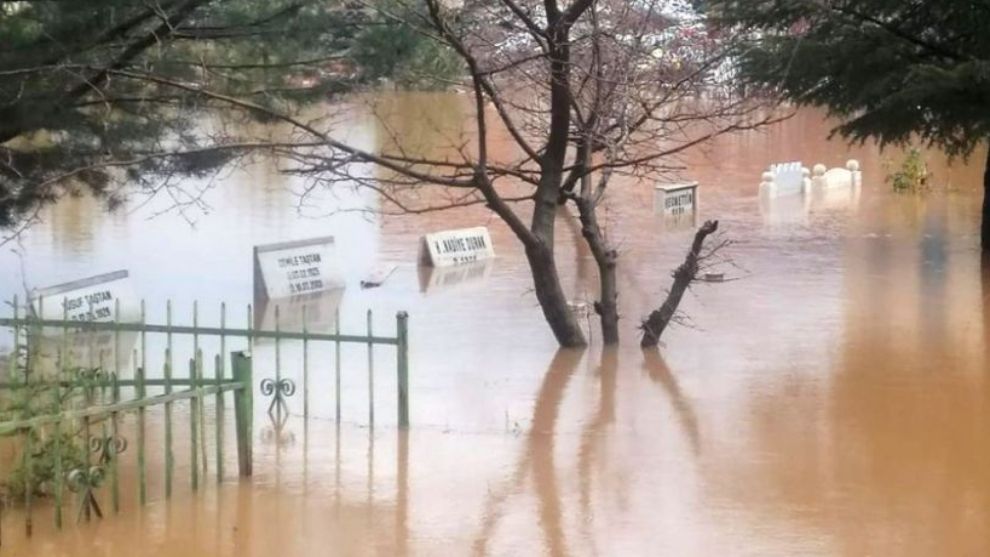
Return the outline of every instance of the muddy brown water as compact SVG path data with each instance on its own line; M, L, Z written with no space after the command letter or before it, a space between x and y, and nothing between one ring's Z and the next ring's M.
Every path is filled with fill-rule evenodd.
M981 555L990 553L990 402L987 390L990 274L982 270L978 242L981 160L951 164L939 153L925 152L938 187L927 195L893 195L883 180L885 160L900 160L904 153L826 141L828 124L818 112L804 111L772 129L722 138L685 156L686 177L700 181L700 219L718 218L732 245L731 282L699 285L684 301L693 326L671 329L658 353L641 353L636 345L635 324L658 302L691 236L653 213L651 187L645 183L609 197L608 232L620 249L624 345L601 351L592 323L592 349L558 352L532 296L525 260L508 230L480 208L397 219L354 213L320 216L336 207L378 203L370 192L324 196L300 208L294 183L263 162L201 181L208 215L191 208L151 218L168 203L160 200L110 216L86 198L64 200L14 246L0 252L0 291L7 297L28 285L44 285L120 268L130 269L139 294L150 300L169 298L187 315L193 299L242 307L251 302L251 246L276 240L334 234L349 285L338 302L344 331L363 331L366 308L376 310L376 330L392 332L395 311L409 310L412 336L412 430L406 435L395 430L394 352L376 351L376 426L368 427L364 367L345 368L342 424L335 424L330 370L314 371L309 422L299 417L300 396L289 401L294 414L280 435L270 429L261 399L256 404L256 474L251 482L237 482L229 409L225 482L188 490L188 441L178 438L175 494L169 502L162 496L160 416L152 412L149 448L151 504L136 507L132 449L124 454L121 515L53 532L48 508L35 509L36 535L25 541L19 511L5 513L1 554L61 556L572 555ZM861 196L831 195L761 205L756 193L760 175L769 162L792 160L840 166L850 157L860 159L865 175ZM487 265L429 274L415 265L417 238L426 231L483 224L490 227L499 258ZM403 94L384 98L394 119L389 129L428 144L434 130L461 126L461 97ZM594 299L594 266L570 222L561 218L558 233L563 284L573 300ZM360 111L348 127L351 139L371 146L387 133ZM362 290L356 284L378 263L398 263L398 269L380 289ZM363 362L364 347L356 347L349 362ZM186 432L181 408L177 431ZM207 307L203 323L217 316Z

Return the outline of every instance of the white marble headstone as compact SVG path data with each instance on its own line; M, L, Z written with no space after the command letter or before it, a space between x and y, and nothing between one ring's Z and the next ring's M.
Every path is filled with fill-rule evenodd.
M72 321L86 321L109 322L115 320L115 314L119 303L120 321L132 321L140 318L140 306L127 270L122 270L34 290L31 295L32 308L35 314L46 320L61 320L65 318Z
M323 237L310 239L278 243L254 247L254 267L255 297L273 299L343 288L344 282L341 275L335 267L334 244L334 237Z
M423 262L438 267L443 267L479 261L494 258L495 254L492 242L487 227L482 227L471 228L443 231L428 234L423 237L421 243L421 258Z
M65 319L80 322L138 322L141 316L140 304L131 281L128 271L122 270L35 290L31 294L31 306L34 314L46 320L57 321ZM123 372L129 366L131 354L137 339L137 333L132 331L90 330L68 329L64 327L45 327L40 346L40 369L53 371L60 365L58 356L64 348L65 367L80 366L101 367L111 371Z

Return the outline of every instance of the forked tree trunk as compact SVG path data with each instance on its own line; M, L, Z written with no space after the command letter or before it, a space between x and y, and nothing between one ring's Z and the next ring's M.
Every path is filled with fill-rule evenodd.
M641 341L641 347L646 348L658 346L660 337L675 315L684 293L695 279L699 269L699 260L702 247L707 236L715 232L718 227L718 221L706 221L697 231L691 247L684 261L674 272L674 282L667 297L661 307L651 313L641 326L643 333Z

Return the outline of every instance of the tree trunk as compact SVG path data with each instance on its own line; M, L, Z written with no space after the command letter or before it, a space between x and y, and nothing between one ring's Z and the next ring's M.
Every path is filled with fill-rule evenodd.
M607 252L605 261L599 262L600 292L600 299L595 305L596 312L600 316L604 345L613 345L619 343L619 319L617 299L618 295L617 286L617 266L614 252Z
M641 347L646 348L658 346L660 337L676 313L677 308L686 290L695 279L698 272L700 254L705 238L716 231L718 227L718 221L707 221L697 231L691 247L683 263L674 271L674 282L666 299L660 308L652 312L648 318L642 325L643 335L641 341Z
M582 329L576 317L569 307L561 286L557 269L552 251L542 244L534 247L527 247L526 252L534 282L534 290L546 320L560 345L567 348L582 347L587 345Z
M986 162L983 182L984 190L984 196L982 210L981 244L984 251L990 251L990 149L989 147Z
M600 298L594 305L596 312L600 318L604 345L613 345L619 343L619 326L617 278L617 252L609 248L597 220L594 204L589 193L576 201L582 226L581 231L598 266L600 289Z

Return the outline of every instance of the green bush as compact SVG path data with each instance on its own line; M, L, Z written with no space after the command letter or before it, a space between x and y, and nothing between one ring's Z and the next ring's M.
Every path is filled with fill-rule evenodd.
M42 436L36 430L31 432L31 463L28 469L25 459L20 459L17 465L3 483L3 491L8 498L23 499L28 487L35 496L53 496L57 460L60 456L63 476L73 469L84 467L86 463L86 452L79 435L74 431L62 431L57 436L53 433Z
M86 465L86 448L78 423L64 422L57 435L54 428L37 428L30 431L28 437L22 434L15 434L8 438L11 442L16 443L20 453L12 470L0 483L5 496L16 501L22 499L28 491L37 496L51 496L54 491L56 464L60 458L63 474ZM86 377L100 377L101 370L82 368L73 368L55 377L47 377L45 382L36 382L30 369L39 355L21 346L7 357L13 359L13 366L9 360L4 368L10 388L0 391L0 420L22 420L38 416L55 414L79 401L89 398L85 394L85 387L81 385L68 388L54 385L51 381L58 379L83 382ZM31 450L30 467L23 453L29 445Z
M886 180L896 192L908 192L927 191L930 187L931 175L919 148L912 147L900 165L896 170L891 170L891 164L888 160L885 164L888 170Z

